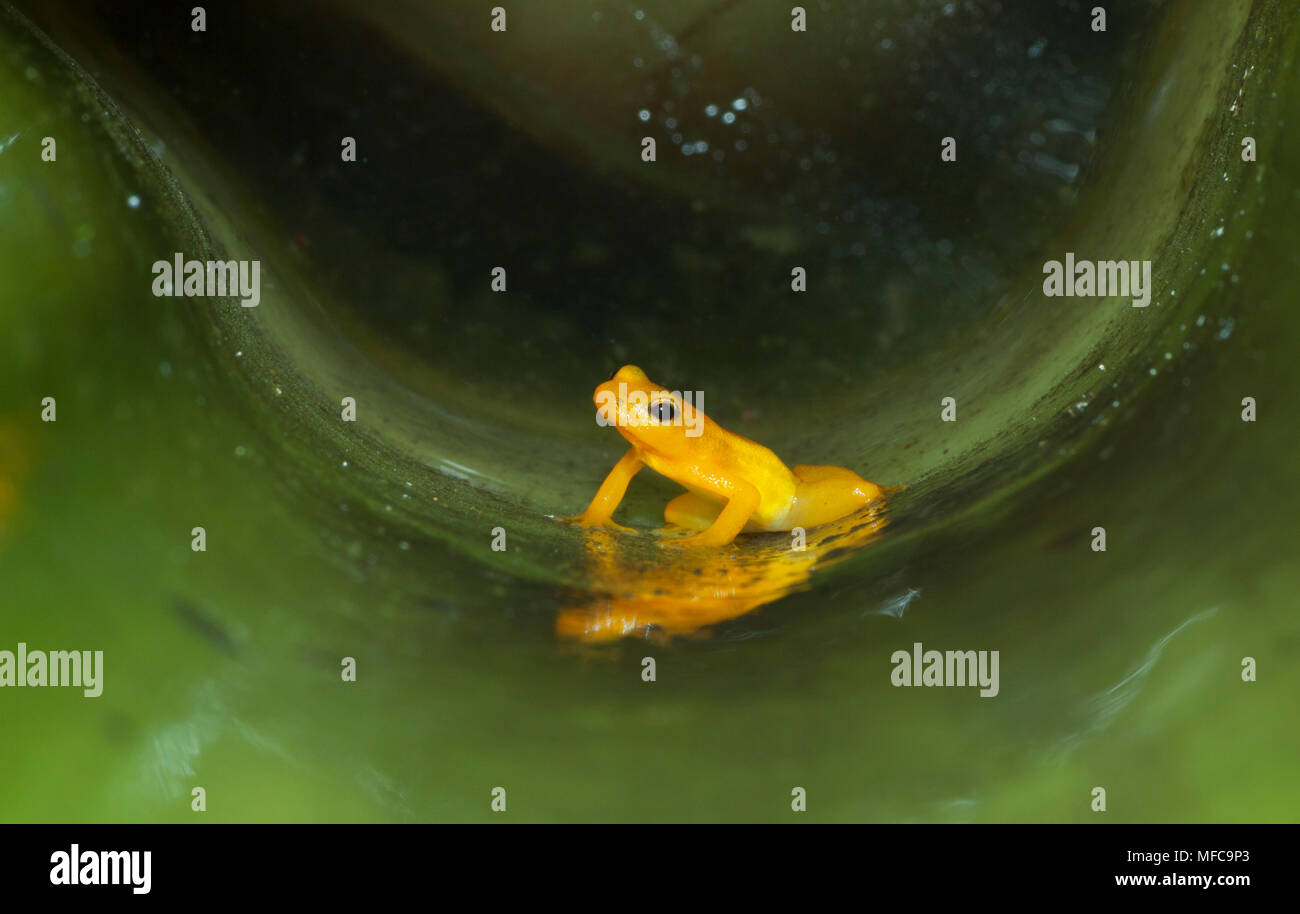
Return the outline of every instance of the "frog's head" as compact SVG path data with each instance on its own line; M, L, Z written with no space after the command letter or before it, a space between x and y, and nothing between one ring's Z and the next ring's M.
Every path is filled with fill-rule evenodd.
M597 408L597 421L603 425L612 425L634 445L667 457L684 457L692 453L703 430L706 418L699 406L701 398L698 392L685 396L679 391L670 391L655 383L637 366L625 365L612 374L608 380L596 388L593 398Z

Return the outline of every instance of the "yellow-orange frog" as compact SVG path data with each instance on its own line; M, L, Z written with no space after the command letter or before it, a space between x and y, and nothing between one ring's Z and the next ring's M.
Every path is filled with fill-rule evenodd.
M787 466L770 449L725 429L708 419L689 397L654 384L640 368L627 364L596 388L593 396L601 422L612 425L632 444L605 479L584 514L570 519L589 526L618 526L610 518L622 500L633 476L645 465L690 490L670 501L664 510L667 522L703 532L666 542L705 546L725 546L743 531L788 531L795 527L814 527L840 519L883 497L886 490L847 469L834 466Z

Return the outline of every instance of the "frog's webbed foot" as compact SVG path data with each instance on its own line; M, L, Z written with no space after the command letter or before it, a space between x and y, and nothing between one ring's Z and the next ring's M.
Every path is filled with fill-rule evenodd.
M586 528L597 528L614 529L629 533L639 533L637 529L616 523L609 516L586 512L576 516L561 516L556 519Z

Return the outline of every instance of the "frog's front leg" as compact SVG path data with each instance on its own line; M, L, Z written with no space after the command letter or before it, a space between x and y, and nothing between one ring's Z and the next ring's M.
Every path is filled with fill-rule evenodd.
M761 496L757 487L744 481L739 481L718 492L719 497L727 499L726 505L708 528L697 534L684 538L664 541L665 545L720 546L730 543L741 531L760 504Z
M635 447L631 448L615 465L602 483L587 509L580 516L563 518L587 526L614 526L625 530L630 529L612 522L611 517L621 502L631 480L644 465Z

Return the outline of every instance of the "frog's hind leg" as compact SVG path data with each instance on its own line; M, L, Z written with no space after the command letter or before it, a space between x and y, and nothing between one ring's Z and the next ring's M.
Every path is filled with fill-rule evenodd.
M694 530L704 530L710 527L721 512L723 504L691 492L686 492L671 500L665 507L664 513L665 519L668 523Z
M871 500L884 496L890 496L906 489L907 485L891 486L881 486L865 479L853 471L839 466L797 465L792 467L792 471L799 482L814 485L825 484L833 487L844 486L857 489Z
M803 526L816 526L836 520L853 512L882 496L880 487L866 480L851 470L835 466L796 465L791 469L798 482L796 504L789 519L794 523Z
M812 465L795 465L791 469L797 480L803 483L813 483L834 482L852 484L858 482L867 482L856 473L840 466Z

